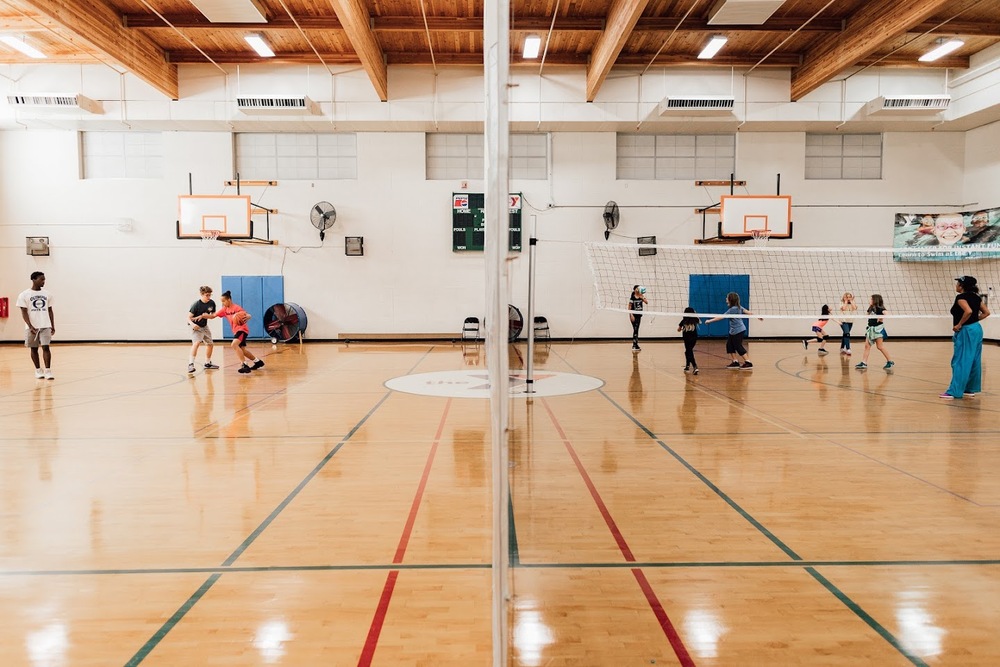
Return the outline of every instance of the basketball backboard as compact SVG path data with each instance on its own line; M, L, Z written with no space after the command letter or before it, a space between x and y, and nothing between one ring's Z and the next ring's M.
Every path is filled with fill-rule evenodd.
M178 201L177 239L200 239L207 232L219 232L219 239L251 239L253 235L251 219L251 206L250 197L246 195L180 195Z
M735 195L722 195L720 204L721 226L720 236L730 238L749 238L755 230L767 232L770 238L791 238L791 197L786 195L765 196Z

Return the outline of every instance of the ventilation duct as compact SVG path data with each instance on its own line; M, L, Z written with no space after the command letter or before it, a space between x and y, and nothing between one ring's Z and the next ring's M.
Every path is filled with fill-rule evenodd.
M866 112L870 115L883 113L887 114L902 113L936 113L946 110L949 106L951 99L950 95L933 95L915 96L881 96L868 103Z
M659 104L659 112L660 116L675 115L692 115L731 114L734 107L734 98L728 97L689 97L687 98L664 98Z
M276 115L321 115L320 105L306 97L237 97L237 109L245 114Z
M216 23L267 23L266 11L254 0L191 0L192 4L211 22Z
M103 114L103 107L101 103L79 94L36 93L38 94L28 94L8 95L7 100L10 106L17 108L26 108L48 110L84 111L94 114Z
M763 25L777 9L783 4L784 0L720 0L710 9L708 23L710 25Z

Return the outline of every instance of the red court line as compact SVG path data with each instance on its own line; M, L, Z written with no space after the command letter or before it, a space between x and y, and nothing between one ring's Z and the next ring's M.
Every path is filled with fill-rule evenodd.
M448 398L435 436L401 536L392 563L397 564L402 563L427 483L435 456L443 431L452 400ZM390 570L385 583L358 663L359 667L368 667L372 661L400 570Z
M542 403L591 494L616 542L627 563L636 561L625 539L578 456L546 399L542 398ZM650 606L681 665L688 667L694 667L694 662L670 619L645 576L640 568L632 568L632 573Z

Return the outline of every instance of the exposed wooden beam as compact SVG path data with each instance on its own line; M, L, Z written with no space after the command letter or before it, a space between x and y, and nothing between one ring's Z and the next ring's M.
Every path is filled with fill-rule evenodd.
M849 18L844 32L823 37L805 53L802 66L793 70L791 85L791 100L797 101L842 71L875 52L887 41L899 37L949 4L954 4L955 0L909 0L903 3L896 0L870 0Z
M55 33L83 46L82 51L91 49L99 52L170 98L175 100L179 98L177 68L168 62L162 49L147 36L123 28L118 12L100 0L22 0L20 4L33 10L38 16L40 22Z
M921 62L914 56L891 55L884 58L877 56L870 56L855 63L859 66L876 65L880 67L934 69L967 69L970 65L970 58L966 56L946 56L932 62Z
M387 80L387 66L381 49L371 28L369 14L362 0L329 0L347 36L374 86L381 101L388 101Z
M22 16L14 17L0 17L0 30L6 31L31 32L48 30L43 26L35 18Z
M587 70L586 85L586 100L591 103L595 98L600 87L618 58L620 52L633 30L649 0L613 0L608 11L607 25L594 47L591 54L592 58Z
M942 26L939 20L930 20L917 24L911 28L911 32L924 33L934 30L934 34L947 35L967 36L1000 37L1000 22L990 21L950 21Z
M817 18L807 24L808 17L784 17L770 20L763 25L736 25L723 27L725 32L789 32L802 27L802 32L840 32L843 23L838 19ZM195 13L163 15L172 26L184 29L240 29L295 30L296 26L288 16L276 16L261 24L235 23L212 23L205 16ZM670 32L680 23L679 32L720 32L720 26L708 24L706 19L686 19L681 24L681 17L639 17L633 32ZM481 32L483 28L483 17L427 17L429 32ZM372 18L372 26L375 32L424 32L424 25L419 17L384 16ZM554 32L596 32L604 30L605 18L557 18L554 28ZM520 16L512 18L511 31L547 31L552 23L551 16ZM123 16L123 23L130 28L164 28L168 25L155 15L147 13L130 13ZM335 16L297 18L299 25L305 30L340 30L343 26Z

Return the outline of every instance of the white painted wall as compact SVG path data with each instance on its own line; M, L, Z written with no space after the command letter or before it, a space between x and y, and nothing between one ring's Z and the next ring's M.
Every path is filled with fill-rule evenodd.
M185 314L201 283L216 285L224 274L285 274L286 299L300 303L309 313L312 338L333 338L343 333L457 333L466 314L483 314L482 256L451 252L450 195L460 184L424 179L424 128L475 131L481 114L481 78L476 69L445 71L436 79L428 70L391 68L392 103L375 102L363 71L347 71L332 78L316 68L245 69L225 75L209 66L182 68L182 102L169 103L125 77L126 109L116 97L124 80L89 68L51 66L10 73L21 91L44 84L48 90L82 90L123 115L100 119L101 127L123 129L122 117L134 126L170 126L163 180L80 180L77 133L65 129L0 131L0 294L12 297L27 286L30 271L45 270L56 301L61 339L183 339ZM552 126L551 180L512 182L511 189L525 194L525 238L534 214L540 231L537 310L549 318L555 337L621 337L630 333L624 315L594 311L590 275L580 242L603 239L601 208L611 198L622 206L622 235L656 235L660 243L690 244L701 232L701 220L692 209L715 202L720 191L708 193L689 182L615 180L615 130L623 128L677 132L737 129L737 121L664 122L649 116L657 101L676 88L685 94L733 94L753 112L737 136L737 177L748 181L751 193L772 194L777 172L782 174L782 193L793 196L796 246L865 246L890 244L894 212L958 210L970 201L988 202L1000 171L992 148L1000 137L995 125L969 132L886 132L882 181L805 181L803 124L811 114L833 128L851 115L844 93L858 104L876 94L916 87L929 94L944 85L937 73L905 73L893 80L888 72L869 71L820 89L798 106L787 102L787 72L755 72L749 79L730 73L659 72L640 80L630 72L613 73L595 104L583 103L583 73L556 69L542 78L516 73L511 115L519 132ZM175 240L176 196L187 192L189 171L197 193L220 193L233 172L231 129L269 131L307 128L317 131L358 130L359 171L357 181L283 182L276 187L248 189L256 202L278 210L270 231L278 246L204 248L200 242ZM313 119L234 119L229 101L237 94L292 93L303 90L324 105L324 116ZM323 199L335 203L339 219L322 247L308 219L309 206ZM525 309L527 253L511 261L513 302ZM50 235L54 254L48 258L25 257L23 238L28 235ZM675 335L675 318L646 318L643 335ZM755 324L754 334L799 334L800 322ZM895 326L896 334L942 334L940 322ZM344 257L343 236L364 236L365 258ZM0 321L0 340L21 338L19 320ZM75 121L40 121L35 114L31 127L73 128ZM133 232L118 232L114 224L123 217L134 221ZM865 126L848 123L842 131L858 131ZM470 191L482 191L482 182L471 181Z

